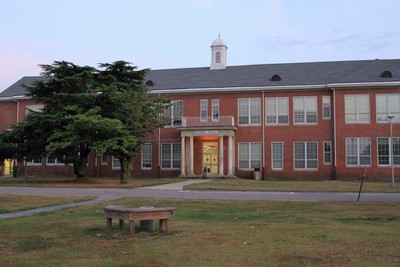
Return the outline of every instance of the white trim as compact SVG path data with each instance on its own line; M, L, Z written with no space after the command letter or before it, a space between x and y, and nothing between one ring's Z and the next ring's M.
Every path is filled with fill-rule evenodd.
M232 87L202 88L198 88L164 89L154 90L147 93L151 95L154 94L175 94L173 95L185 93L216 92L234 92L263 91L261 90L268 91L291 90L313 90L330 89L325 85L296 85L292 86L276 86L254 87Z
M284 169L284 144L281 140L280 142L271 142L271 170L278 171L283 171ZM273 144L281 144L282 154L282 167L280 168L274 168L274 164L272 163L274 163L273 150Z
M153 156L152 149L152 143L145 143L142 145L141 160L141 169L144 170L151 170L152 168L152 164L153 166L152 161ZM143 162L144 158L143 157L144 153L144 149L145 145L150 145L150 167L145 167L143 166Z
M337 88L336 89L352 87L352 88L357 87L379 87L396 86L400 86L400 82L398 81L394 81L396 82L368 82L350 83L333 83L325 85L328 87L335 88Z
M332 165L332 141L323 141L323 165L327 165L326 166ZM325 146L326 143L329 144L330 148L330 162L326 162L326 161L325 153L326 155Z

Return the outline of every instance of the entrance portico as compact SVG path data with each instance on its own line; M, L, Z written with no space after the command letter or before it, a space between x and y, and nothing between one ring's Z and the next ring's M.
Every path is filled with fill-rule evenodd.
M194 127L192 128L181 128L181 172L180 176L184 177L205 176L231 177L235 176L234 169L235 164L234 161L235 157L234 140L236 127L200 128Z

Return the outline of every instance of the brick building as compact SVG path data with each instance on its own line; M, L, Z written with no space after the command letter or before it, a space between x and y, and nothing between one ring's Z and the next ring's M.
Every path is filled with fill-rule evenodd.
M251 65L241 66L227 66L227 45L219 36L211 45L211 67L197 68L151 70L146 76L146 84L149 88L149 95L158 94L170 98L174 103L165 113L172 118L170 125L157 130L145 140L141 156L134 160L134 176L141 177L191 177L195 176L251 178L258 169L263 179L357 179L361 177L366 165L368 177L379 180L390 180L393 161L398 176L400 162L400 59ZM23 121L25 112L41 109L40 103L34 103L24 95L23 85L43 77L24 77L0 94L0 130L7 129L13 124ZM72 167L57 163L57 159L49 158L19 164L19 169L26 168L27 174L72 174ZM118 176L119 161L110 156L96 157L92 154L89 159L88 174L94 176ZM7 173L7 168L3 167L3 172Z

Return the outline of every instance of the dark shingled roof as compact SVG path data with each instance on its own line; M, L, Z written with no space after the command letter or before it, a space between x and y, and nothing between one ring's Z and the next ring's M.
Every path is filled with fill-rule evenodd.
M181 89L204 88L245 87L290 86L299 85L324 85L332 83L384 82L385 81L400 81L400 59L398 60L378 60L323 62L303 63L272 64L237 66L228 67L224 70L211 70L208 68L196 68L153 70L149 72L146 78L155 84L149 89L154 90ZM392 74L393 78L382 78L381 74L388 69ZM270 81L274 75L279 75L282 81Z
M223 70L212 70L208 67L196 68L169 69L157 70L150 70L146 77L146 81L151 80L154 84L150 87L150 91L174 90L184 89L217 88L243 87L248 88L252 87L318 85L326 85L332 83L357 83L380 82L400 82L400 59L395 59L391 60L371 60L349 61L321 62L299 63L269 64L236 66L229 66ZM33 81L46 78L37 75L36 77L24 77L1 93L0 98L5 97L21 96L25 94L22 84L30 85ZM384 71L390 71L393 76L390 78L380 77ZM274 75L278 75L281 79L280 81L270 81Z
M0 98L7 97L24 96L25 94L25 90L23 86L21 85L31 85L34 81L38 81L46 79L45 77L41 76L26 76L22 78L2 92L0 94Z

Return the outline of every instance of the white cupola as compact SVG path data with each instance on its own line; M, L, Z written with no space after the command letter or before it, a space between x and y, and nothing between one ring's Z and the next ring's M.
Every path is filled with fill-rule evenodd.
M228 47L227 46L224 40L221 39L219 34L217 39L215 39L212 43L211 47L211 51L212 59L210 69L212 70L216 70L225 69L226 67L226 56Z

